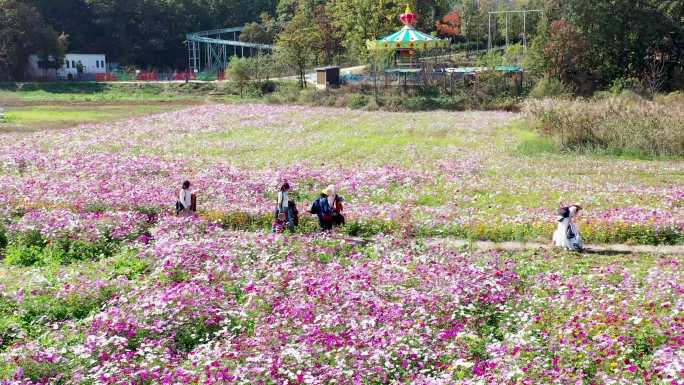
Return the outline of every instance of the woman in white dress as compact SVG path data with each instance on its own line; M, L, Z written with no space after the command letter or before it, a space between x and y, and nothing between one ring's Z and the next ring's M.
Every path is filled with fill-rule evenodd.
M572 206L561 208L558 212L558 225L556 230L553 235L553 241L555 246L563 248L567 250L580 251L582 250L583 246L582 240L577 226L572 221L572 219L577 216L582 208L578 205L572 205Z

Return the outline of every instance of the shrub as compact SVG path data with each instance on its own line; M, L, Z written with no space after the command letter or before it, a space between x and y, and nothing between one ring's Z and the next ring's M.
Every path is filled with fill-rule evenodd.
M135 279L147 272L150 267L150 262L140 257L138 249L126 248L113 257L111 261L112 270L112 274L114 277L119 276L124 276L128 279Z
M646 89L643 84L639 79L635 78L619 78L614 80L608 91L614 95L619 95L626 91L630 91L639 95L643 95L647 94Z
M359 109L363 108L367 106L369 102L369 97L365 95L359 94L353 94L349 96L348 101L348 107L352 109Z
M220 329L219 323L211 323L203 319L197 319L190 323L181 326L176 332L174 343L176 349L181 352L188 353L192 351L195 347L212 339Z
M377 99L374 97L370 97L368 101L368 103L365 107L365 110L370 111L376 111L380 109L380 105L378 103Z
M545 77L538 81L530 92L529 97L540 99L552 97L570 97L574 92L572 87L564 83L558 79Z
M95 242L90 242L81 240L59 239L51 242L42 252L41 263L46 265L55 264L68 264L77 261L92 261L112 256L117 248L116 242L104 240L99 240Z
M15 235L11 241L8 244L5 254L5 262L10 265L31 266L38 262L41 258L44 247L45 249L46 241L42 236L39 231L31 231Z
M620 96L596 100L577 100L573 101L553 99L546 99L542 101L528 100L525 106L526 115L546 134L554 138L565 150L582 151L600 151L618 154L642 154L648 156L684 156L684 105L676 103L659 102Z
M359 221L347 223L345 230L346 234L353 236L359 236L364 237L373 236L379 234L392 234L398 230L396 224L392 222L378 220L372 219L363 221Z
M270 94L276 91L277 87L275 82L269 80L262 83L261 84L261 93L264 95Z
M94 242L64 238L49 240L43 237L39 231L30 231L22 233L15 234L9 242L5 252L5 262L11 265L28 266L39 265L68 264L74 261L95 260L111 256L115 253L119 246L119 242L107 239L101 239Z

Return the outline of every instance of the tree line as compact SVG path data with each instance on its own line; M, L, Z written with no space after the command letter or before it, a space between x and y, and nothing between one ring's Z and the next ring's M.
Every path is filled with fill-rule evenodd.
M108 61L145 68L184 68L187 64L187 53L183 43L186 33L229 26L238 26L257 19L262 12L276 14L277 0L0 0L0 80L20 79L29 54L50 54L60 58L64 51L106 53Z
M606 85L619 78L660 78L665 88L678 87L677 78L681 76L684 53L684 0L0 0L0 79L20 78L29 53L58 57L66 51L106 52L109 61L139 67L184 69L187 65L185 34L194 31L245 25L241 40L274 44L283 62L299 72L313 64L367 62L366 40L379 38L399 29L398 17L408 3L419 16L418 29L452 39L452 43L473 48L485 49L491 34L492 45L514 44L525 39L530 43L527 64L534 71L569 82L580 82L594 86ZM493 11L543 9L544 15L530 14L524 21L520 15L488 14Z

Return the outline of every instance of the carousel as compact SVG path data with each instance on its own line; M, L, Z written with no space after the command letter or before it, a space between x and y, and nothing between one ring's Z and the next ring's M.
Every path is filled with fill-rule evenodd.
M399 18L404 26L399 31L378 40L371 40L367 41L367 47L369 50L390 49L396 50L397 64L417 65L416 59L419 53L436 49L447 48L449 44L448 40L443 40L419 31L415 27L418 18L416 14L412 12L408 4L405 11Z
M399 18L403 26L400 30L390 35L377 40L367 40L367 47L369 51L393 51L394 53L391 67L384 70L386 81L388 76L399 80L403 78L404 85L406 85L408 78L414 78L423 71L421 64L421 57L437 54L436 51L445 49L449 47L449 41L435 37L417 30L415 27L418 19L417 15L411 11L410 6L407 5L405 12Z

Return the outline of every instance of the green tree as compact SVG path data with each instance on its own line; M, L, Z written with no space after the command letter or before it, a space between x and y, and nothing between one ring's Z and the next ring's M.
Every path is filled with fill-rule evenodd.
M251 79L252 69L251 64L247 58L242 58L235 56L233 56L230 61L228 68L228 75L231 81L235 82L238 86L240 90L240 97L243 98L243 93L244 87L248 84Z
M56 63L62 61L66 44L66 36L61 37L51 26L47 24L38 10L24 1L18 0L0 0L0 80L14 80L23 78L28 63L28 59L31 54L38 54L45 62L51 57Z
M320 46L320 36L312 21L304 10L300 9L279 35L276 44L276 52L282 62L287 65L296 69L298 75L301 89L306 87L305 71L307 67L311 62L316 51L315 47Z
M329 4L331 14L336 25L342 33L345 49L364 60L367 54L366 45L366 40L374 40L397 30L400 26L398 18L403 12L407 4L413 7L415 6L415 0L405 2L389 0L338 0Z
M246 24L240 35L240 41L247 42L265 44L272 44L274 41L276 36L279 31L279 23L272 16L267 13L262 13L260 17L261 21L259 22L251 22Z
M572 0L567 3L567 19L584 32L588 42L590 64L599 78L605 85L617 78L640 77L647 68L653 51L666 56L673 62L681 61L684 36L684 27L681 22L682 1L636 0L614 0L610 1Z

